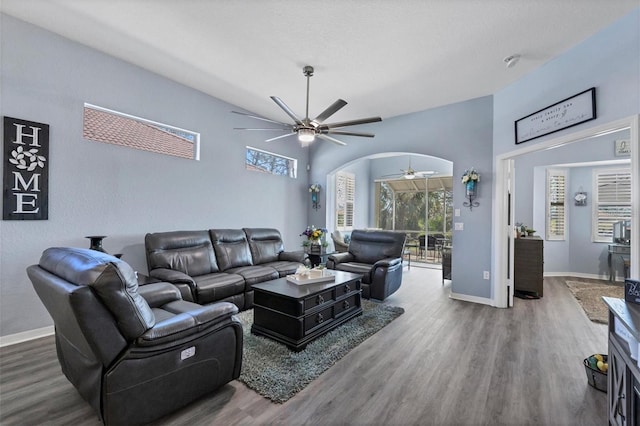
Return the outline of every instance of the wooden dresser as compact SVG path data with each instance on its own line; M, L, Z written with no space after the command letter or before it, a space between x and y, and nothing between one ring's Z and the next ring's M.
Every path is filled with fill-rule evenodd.
M515 239L514 262L514 290L531 293L543 298L543 240L539 237L534 236L532 237L523 237Z
M638 341L640 341L640 306L632 303L626 303L624 299L602 297L609 309L609 316L608 327L609 331L608 348L608 390L607 394L609 413L609 425L627 426L640 425L640 370L637 360L632 357L638 357Z

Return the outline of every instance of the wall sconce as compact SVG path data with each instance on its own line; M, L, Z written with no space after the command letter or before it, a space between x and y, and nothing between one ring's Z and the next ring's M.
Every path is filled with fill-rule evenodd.
M473 200L477 197L477 188L480 178L480 176L473 167L465 171L462 177L462 182L465 186L465 196L469 201L462 202L464 207L469 207L471 211L473 207L478 207L479 203Z
M309 186L309 191L311 195L312 207L317 210L321 207L318 201L319 201L319 195L321 188L320 184L315 183Z

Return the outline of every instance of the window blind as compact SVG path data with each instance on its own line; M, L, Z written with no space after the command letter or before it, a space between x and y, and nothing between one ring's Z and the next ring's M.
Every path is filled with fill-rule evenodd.
M596 199L594 203L594 218L593 241L599 241L608 242L612 241L614 223L621 220L626 220L631 218L631 174L630 169L608 169L594 171L594 176L596 191Z
M547 240L565 240L566 220L566 171L562 170L554 170L552 169L547 171L547 216L546 233Z
M353 229L354 217L355 193L355 175L350 173L340 172L336 176L336 229L341 230Z

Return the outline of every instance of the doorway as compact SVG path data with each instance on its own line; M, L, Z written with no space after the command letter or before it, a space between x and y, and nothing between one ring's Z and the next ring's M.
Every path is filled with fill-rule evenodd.
M640 223L640 189L637 182L640 171L639 133L638 128L639 116L632 116L627 118L537 144L524 147L496 157L496 195L493 208L494 214L492 242L494 249L492 269L494 279L492 289L492 298L496 307L506 308L513 306L513 258L514 234L513 230L515 197L514 184L518 172L513 170L514 158L530 153L551 149L628 129L630 135L631 151L631 167L632 185L631 192L632 208L631 263L630 268L631 276L638 276L640 269L640 258L638 250L638 242L640 238L640 229L636 224Z

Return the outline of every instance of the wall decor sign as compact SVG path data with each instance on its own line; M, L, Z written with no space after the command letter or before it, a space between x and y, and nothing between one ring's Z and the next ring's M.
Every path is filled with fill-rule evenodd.
M614 155L617 156L630 156L631 154L631 145L630 140L615 140L614 143Z
M596 119L596 107L595 86L585 91L556 103L527 116L515 121L515 143L518 144L589 121Z
M49 125L4 116L4 150L3 209L3 220L48 220L48 179L49 147Z

